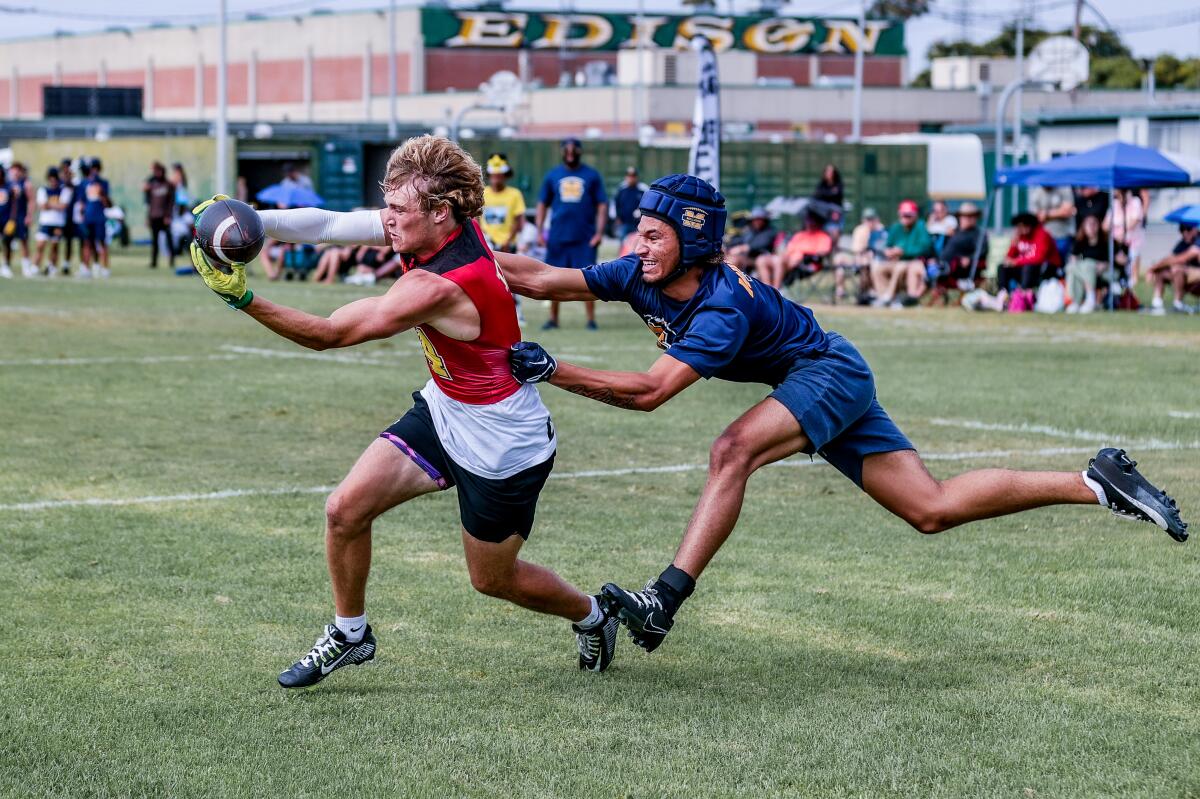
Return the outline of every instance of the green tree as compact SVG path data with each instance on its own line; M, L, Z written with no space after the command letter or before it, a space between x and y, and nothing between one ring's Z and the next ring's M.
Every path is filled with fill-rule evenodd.
M1094 88L1117 89L1138 89L1142 84L1144 73L1142 67L1135 59L1125 56L1112 56L1091 59L1090 72L1090 83Z
M926 14L929 10L929 0L873 0L867 11L867 16L877 18L908 19Z

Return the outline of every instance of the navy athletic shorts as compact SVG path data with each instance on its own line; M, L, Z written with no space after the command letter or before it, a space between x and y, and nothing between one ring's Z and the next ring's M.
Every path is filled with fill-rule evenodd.
M770 396L782 403L795 416L811 443L811 449L862 488L862 461L870 454L916 449L877 402L873 375L866 361L850 342L837 333L829 333L829 349L822 353L798 360L782 383L777 386Z
M558 267L583 269L596 263L597 253L597 248L591 246L588 241L576 243L548 243L546 253L546 264Z
M507 478L493 479L473 474L460 466L446 452L438 436L426 400L417 392L413 392L414 406L400 419L380 434L407 455L431 477L442 490L456 486L462 526L472 537L486 542L501 543L515 533L527 539L532 528L539 495L553 468L554 456Z
M86 222L82 223L79 229L79 237L83 240L95 244L105 245L107 243L106 230L106 223L101 221L99 222Z

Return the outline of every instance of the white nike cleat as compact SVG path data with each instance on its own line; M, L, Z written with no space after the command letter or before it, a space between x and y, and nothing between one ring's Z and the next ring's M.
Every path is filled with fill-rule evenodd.
M376 652L376 641L371 628L367 625L362 641L351 643L335 625L328 624L309 652L278 677L279 684L285 688L300 688L315 685L335 670L344 666L357 665L373 660Z

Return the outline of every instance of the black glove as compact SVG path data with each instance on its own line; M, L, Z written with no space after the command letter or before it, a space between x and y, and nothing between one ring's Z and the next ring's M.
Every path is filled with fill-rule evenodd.
M551 379L557 368L557 362L541 345L534 342L521 341L511 346L509 357L512 374L520 383L529 384L541 382Z

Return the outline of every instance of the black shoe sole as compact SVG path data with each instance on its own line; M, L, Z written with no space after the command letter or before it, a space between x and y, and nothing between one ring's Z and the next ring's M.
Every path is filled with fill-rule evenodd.
M1107 448L1101 450L1097 457L1089 460L1087 472L1090 478L1102 484L1112 504L1112 491L1149 518L1143 521L1148 521L1166 532L1174 541L1182 543L1188 540L1187 523L1182 520L1174 501L1167 493L1148 481L1136 468L1136 464L1130 459L1125 451L1120 449ZM1118 488L1111 477L1105 474L1103 468L1097 468L1096 461L1105 458L1100 467L1114 466L1120 474L1120 478L1133 480L1135 475L1156 495L1161 507L1151 508ZM1133 475L1123 473L1119 460L1129 461ZM1117 513L1123 518L1136 519L1135 515L1124 513Z

